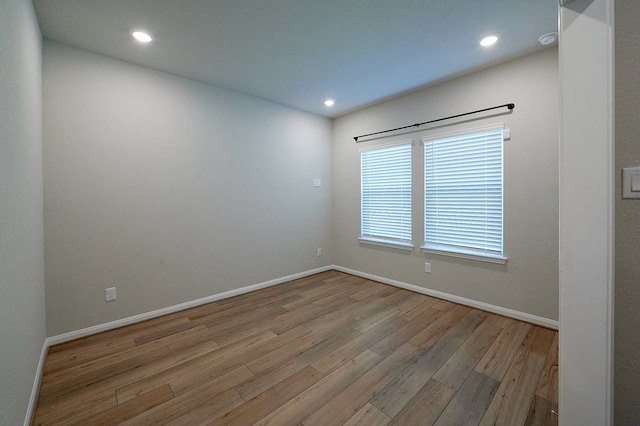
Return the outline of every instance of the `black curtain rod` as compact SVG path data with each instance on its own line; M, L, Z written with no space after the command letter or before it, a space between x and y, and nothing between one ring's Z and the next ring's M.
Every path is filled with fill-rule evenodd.
M461 117L474 114L488 111L505 107L512 111L515 107L515 103L509 103L507 104L501 105L465 113L451 116L428 121L415 124L382 131L367 134L353 137L356 143L363 142L358 140L359 138L377 135L386 133L410 128L414 127L418 127L423 125L442 121Z

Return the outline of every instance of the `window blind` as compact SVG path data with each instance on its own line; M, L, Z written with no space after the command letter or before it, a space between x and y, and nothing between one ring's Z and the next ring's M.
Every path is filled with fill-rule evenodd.
M425 194L425 247L439 250L475 253L502 256L503 250L503 132L501 128L432 140L424 140Z
M361 156L361 238L366 239L409 244L412 240L411 211L411 142L403 144L362 151Z

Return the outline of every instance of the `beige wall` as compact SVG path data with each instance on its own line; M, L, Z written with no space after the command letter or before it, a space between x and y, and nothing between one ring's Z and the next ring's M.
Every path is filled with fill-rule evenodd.
M254 98L46 41L44 48L44 113L45 243L47 314L48 334L54 335L115 320L331 264L330 229L330 151L331 121ZM105 288L116 286L118 300L105 303ZM313 178L322 178L322 188L313 187ZM318 247L323 248L322 257L315 256Z
M558 126L559 97L557 48L552 48L511 62L457 79L335 119L333 149L333 232L334 258L337 264L352 269L553 320L558 320ZM476 261L424 254L418 248L422 241L422 152L419 142L428 132L420 131L374 142L354 143L353 136L510 102L514 102L516 107L512 114L478 120L461 125L456 128L475 127L503 121L513 137L505 143L504 194L504 250L509 259L506 265L497 265ZM414 188L413 229L415 249L412 253L358 243L360 220L359 150L362 145L410 138L414 141ZM432 263L432 274L424 274L424 262ZM431 132L451 131L452 127Z
M41 38L31 2L26 0L0 0L0 378L0 425L17 425L23 423L45 335L42 182L41 69Z
M621 168L640 166L640 52L638 48L640 41L640 3L635 0L615 0L616 74L616 122L615 126L616 138L616 190L615 249L616 253L615 272L615 384L614 390L615 406L615 424L628 425L640 423L640 343L638 328L640 324L640 200L621 200Z

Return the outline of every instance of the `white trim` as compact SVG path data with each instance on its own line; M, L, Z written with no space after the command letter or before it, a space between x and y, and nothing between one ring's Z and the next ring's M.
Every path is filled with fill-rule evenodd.
M359 237L358 239L360 243L373 245L380 246L397 249L409 251L413 251L414 247L413 243L405 243L397 241L386 240L374 238L366 237Z
M616 189L615 176L616 171L615 160L615 101L615 9L613 0L607 0L606 6L608 15L607 62L608 81L607 92L608 99L607 110L608 135L607 146L609 156L606 160L608 171L608 180L607 209L608 213L607 244L607 269L606 288L607 298L605 303L607 327L605 346L607 354L606 362L607 372L605 401L607 409L606 417L609 425L614 424L614 363L615 355L614 351L615 313L615 206Z
M372 145L366 146L360 146L359 152L363 152L381 149L386 148L403 145L410 145L413 147L413 139L402 139L404 140L390 141L384 142Z
M437 133L432 135L423 135L421 139L421 145L428 141L442 139L474 133L498 129L505 130L505 125L504 121L499 123L489 124L488 125L472 127L473 128L462 128L459 130L448 132L441 133Z
M265 288L319 273L332 270L333 266L329 265L323 267L275 279L209 296L175 305L105 323L50 337L45 340L47 347L106 331L147 320L216 301L232 297Z
M358 276L415 292L479 309L530 323L554 330L558 330L559 325L558 321L549 319L518 311L490 304L459 296L426 288L411 284L374 275L336 265L332 267L338 271Z
M25 416L24 426L29 426L32 422L35 411L36 406L45 362L48 351L47 339L45 339L42 348L40 356L38 363L30 398Z
M559 305L560 319L558 387L560 412L559 425L594 424L606 426L614 423L613 367L615 255L614 235L615 221L614 207L615 187L615 147L614 0L575 0L560 9L560 36L559 53L561 101L560 106L560 209L559 227L560 255Z
M504 122L500 125L489 125L422 139L423 145L423 237L422 249L430 253L502 264L507 262L504 252ZM466 185L467 170L458 170L456 160L462 155L470 168L485 171L478 176L471 178L473 187L490 185L489 194L477 194L473 189L469 195L459 185ZM465 212L461 212L460 207L455 201L465 200L468 196L479 197ZM475 147L470 153L463 152L467 142ZM453 218L462 216L457 224L452 223Z
M421 250L425 253L446 256L466 259L480 261L497 264L501 264L503 265L507 263L508 258L498 255L494 255L471 251L455 251L452 249L438 249L429 245L421 246Z

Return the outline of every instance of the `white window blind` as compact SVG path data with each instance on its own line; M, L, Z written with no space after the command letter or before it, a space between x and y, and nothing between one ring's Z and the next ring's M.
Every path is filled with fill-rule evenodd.
M405 245L411 245L412 238L411 213L411 142L402 144L361 151L361 239Z
M502 257L503 253L503 132L500 128L432 140L424 140L425 172L425 244L424 248L475 255Z

